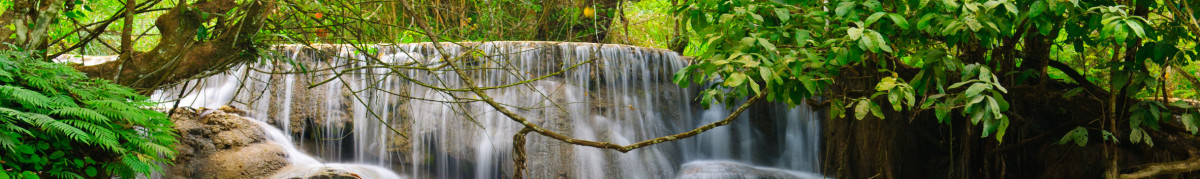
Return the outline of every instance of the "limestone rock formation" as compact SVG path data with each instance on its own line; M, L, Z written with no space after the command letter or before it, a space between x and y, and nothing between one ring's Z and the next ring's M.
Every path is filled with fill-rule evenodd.
M265 140L264 133L261 128L231 111L225 111L233 108L226 108L222 110L178 108L172 118L175 124L175 129L180 132L179 141L175 147L179 152L174 164L164 171L164 178L261 178L271 175L275 171L288 165L287 155L280 146Z

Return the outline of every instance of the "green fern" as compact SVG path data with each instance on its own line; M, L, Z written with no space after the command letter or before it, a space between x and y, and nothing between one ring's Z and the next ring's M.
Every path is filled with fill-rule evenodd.
M0 51L0 162L0 178L36 176L60 178L80 178L100 176L97 169L101 169L109 175L130 178L161 170L160 164L170 164L177 152L169 147L175 145L177 133L170 127L174 124L164 114L145 108L157 105L130 88L112 84L105 80L91 79L69 66L44 61L27 52L19 51Z

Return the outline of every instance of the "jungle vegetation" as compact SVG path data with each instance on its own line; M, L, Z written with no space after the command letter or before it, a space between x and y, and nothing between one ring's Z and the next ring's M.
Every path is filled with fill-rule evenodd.
M704 105L741 105L728 119L688 132L623 146L605 142L578 140L529 124L514 138L521 139L530 132L574 144L625 151L694 135L729 123L742 109L760 100L828 110L823 174L840 178L864 178L882 176L891 178L1122 177L1138 178L1167 174L1186 174L1200 169L1200 111L1197 63L1200 2L1192 0L840 0L821 1L773 0L591 0L587 1L465 0L310 1L273 0L87 1L78 0L0 1L0 41L12 60L10 72L62 75L75 72L61 65L40 62L67 54L120 56L118 60L73 68L93 78L131 87L142 94L186 80L222 72L242 63L290 63L283 59L262 59L273 44L345 43L349 44L526 40L620 43L671 49L692 58L690 66L676 74L675 82L682 86L710 84L695 101ZM68 99L97 112L118 104L90 104L89 98L52 86L41 86L19 75L2 84L38 93L46 98L0 98L0 105L26 116L41 115L56 121L79 119L97 124L92 114L53 112ZM37 147L37 140L68 136L63 128L48 128L13 116L9 134L16 142L1 154L25 152L19 146ZM111 119L109 130L125 130L133 126L161 129L164 117L146 110L143 116L100 116ZM171 152L146 145L170 146L168 131L153 139L121 150L153 157L138 162L165 161ZM461 91L472 91L480 97L457 100L483 101L520 123L526 120L488 97L482 89L469 85ZM145 99L127 90L116 90L126 112L146 106ZM50 158L46 163L87 158L77 155L55 156L43 148L28 155ZM67 168L66 173L89 173L88 166L103 165L134 166L101 161ZM41 175L36 162L6 165ZM464 74L465 62L447 62L451 72ZM96 144L99 139L81 138L73 142ZM128 173L119 166L105 167L114 173ZM97 79L103 88L120 88Z

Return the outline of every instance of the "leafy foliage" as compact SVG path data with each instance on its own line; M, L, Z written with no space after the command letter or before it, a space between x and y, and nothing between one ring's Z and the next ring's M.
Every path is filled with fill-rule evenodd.
M1193 63L1198 57L1196 36L1200 26L1187 20L1198 18L1185 12L1200 5L1154 1L958 0L880 1L872 0L799 1L702 0L678 6L675 11L688 25L695 39L689 50L696 58L692 65L677 73L674 80L678 85L710 84L699 97L704 105L716 103L732 104L736 99L767 92L767 99L797 105L814 96L823 96L829 100L832 116L841 118L851 111L855 119L886 117L882 102L890 103L891 111L933 111L939 123L949 124L957 118L982 126L982 137L994 136L1001 142L1011 122L1007 86L1046 84L1026 79L1056 80L1080 86L1065 92L1064 99L1082 95L1105 100L1105 116L1111 120L1129 121L1129 141L1153 145L1146 130L1156 130L1173 115L1181 115L1186 127L1194 133L1200 129L1195 107L1189 104L1167 105L1168 100L1123 102L1128 99L1164 98L1168 95L1195 98L1196 78L1181 74L1193 74L1197 69ZM870 88L857 82L835 84L835 80L876 80L873 92L857 92L847 95L845 91L834 91L836 86ZM1066 134L1080 145L1086 144L1086 128ZM1116 128L1100 130L1104 138L1116 142ZM1083 75L1071 76L1075 68L1084 69ZM1049 68L1047 64L1066 64Z
M169 164L176 153L170 146L174 145L176 135L171 123L164 114L146 108L154 105L146 97L138 94L129 88L113 84L105 80L90 79L69 66L43 61L28 51L0 51L0 178L36 178L40 177L67 178L97 177L104 171L111 175L124 178L131 178L138 174L147 174L161 169L160 164Z

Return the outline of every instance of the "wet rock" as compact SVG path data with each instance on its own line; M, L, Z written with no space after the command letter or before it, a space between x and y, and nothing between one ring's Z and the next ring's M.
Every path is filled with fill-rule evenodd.
M740 163L725 161L695 161L683 164L680 175L675 178L698 179L817 179L826 177L817 174L763 167L752 166Z
M270 175L275 171L288 165L287 155L280 146L265 140L265 133L258 126L236 114L237 109L224 107L220 110L183 108L176 109L172 119L175 124L174 128L180 132L175 148L179 151L174 165L167 167L164 171L164 178L262 178Z
M216 178L256 178L271 175L277 170L286 166L289 164L284 151L279 145L273 143L263 142L259 142L247 146L234 149L217 151L217 152L209 156L208 166L203 167L206 175Z
M326 169L326 170L319 172L314 173L310 176L298 177L294 177L290 179L362 179L358 174L352 173L348 171L331 169Z

